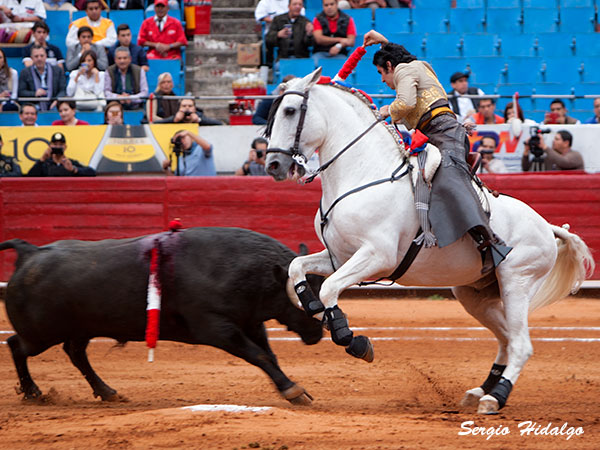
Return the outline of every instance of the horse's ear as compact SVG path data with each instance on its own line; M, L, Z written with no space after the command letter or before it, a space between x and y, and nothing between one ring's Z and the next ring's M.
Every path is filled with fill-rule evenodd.
M307 84L306 88L307 90L311 88L320 80L322 71L322 67L319 67L313 72L305 77L306 82L307 80Z

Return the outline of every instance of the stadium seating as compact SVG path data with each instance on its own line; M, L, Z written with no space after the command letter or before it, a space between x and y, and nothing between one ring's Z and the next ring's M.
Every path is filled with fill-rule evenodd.
M81 18L86 16L86 14L85 10L77 10L79 11L74 11L72 14L72 21L74 21ZM105 10L104 9L101 13L101 17L106 18L108 18L108 12Z
M493 56L497 55L497 50L495 45L497 40L495 36L491 34L464 34L459 42L459 55L468 57L475 56Z
M559 18L557 9L553 8L523 8L523 31L527 33L549 33L558 31Z
M457 57L439 57L437 58L431 58L427 60L432 66L438 78L443 86L447 86L449 90L450 82L450 78L452 74L458 71L464 72L467 71L467 61L465 58Z
M351 16L356 24L357 34L363 35L372 29L373 29L373 24L372 13L369 8L365 8L361 9L355 9L345 10L344 12ZM408 32L408 24L403 26L399 19L397 25L400 32L404 27Z
M411 31L410 23L411 19L409 9L395 9L381 8L375 10L374 28L385 36L392 33L406 33ZM351 11L360 11L371 12L368 8L367 9L353 10ZM360 32L365 33L365 30ZM358 22L357 24L357 30L358 28Z
M509 57L504 60L505 64L502 70L502 83L534 83L540 81L542 81L540 72L542 64L542 59L538 57Z
M575 34L569 35L575 37L575 55L584 57L591 56L596 56L600 55L600 40L597 34L593 33L589 33L583 34Z
M471 9L462 8L458 9L450 9L449 26L451 32L464 33L481 33L485 31L485 10L482 8Z
M346 59L322 58L318 58L316 62L316 67L322 66L322 76L329 76L333 78L337 73L342 66ZM351 82L351 79L348 79L348 82ZM308 72L304 74L305 76Z
M559 4L560 4L560 8L581 7L594 7L594 0L558 0Z
M471 9L484 8L485 6L485 0L456 0L455 3L456 3L455 8L458 9Z
M505 64L504 60L496 57L472 57L467 59L468 68L470 68L472 75L469 81L472 85L477 86L484 83L490 83L495 85L501 81L502 71L504 68Z
M436 33L428 33L425 38L425 54L426 58L447 57L455 57L462 56L459 47L461 37L455 33L450 34Z
M449 11L442 7L434 9L416 8L412 10L411 19L411 32L430 33L443 33L448 32L449 24Z
M493 9L513 9L521 7L521 0L487 0L486 3L488 10Z
M24 67L22 60L24 58L20 57L6 57L6 63L10 68L14 69L19 73Z
M557 57L568 57L574 55L575 45L574 38L563 33L539 33L537 36L538 53L540 56Z
M558 8L558 0L523 0L523 7L526 8Z
M119 25L124 23L128 24L131 30L132 36L132 42L137 43L138 34L141 27L141 25L144 20L144 10L114 10L110 12L109 18L114 22L115 30Z
M505 57L510 56L538 56L535 44L537 37L533 34L525 34L503 33L496 36L496 50L498 54Z
M409 52L413 54L419 58L424 58L427 42L426 35L418 33L391 33L384 35L392 42L397 43L403 45Z
M498 8L492 9L488 8L486 12L486 31L489 33L520 33L522 30L522 13L520 8Z
M593 7L589 8L563 8L560 9L560 19L559 23L561 32L581 33L582 32L594 32L595 23L594 22L595 12Z
M566 57L545 57L540 69L541 77L540 81L546 83L550 82L553 83L572 84L580 81L584 81L584 69L587 70L584 63L580 60ZM592 62L589 66L593 66Z
M294 58L292 59L282 59L278 60L279 66L278 74L277 77L279 83L283 77L290 74L302 77L312 72L315 68L314 62L312 58Z

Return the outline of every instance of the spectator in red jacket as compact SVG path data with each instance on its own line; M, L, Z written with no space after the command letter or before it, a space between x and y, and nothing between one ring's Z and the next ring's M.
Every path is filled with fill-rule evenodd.
M181 22L174 18L167 15L168 11L168 0L157 0L154 2L155 16L145 19L141 26L138 39L138 45L145 46L149 48L147 55L148 59L181 59L181 47L187 46L187 40Z

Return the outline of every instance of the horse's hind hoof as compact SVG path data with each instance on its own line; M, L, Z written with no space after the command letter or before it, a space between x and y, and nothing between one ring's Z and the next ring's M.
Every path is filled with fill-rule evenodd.
M300 386L295 384L281 393L282 396L294 405L305 406L310 406L312 403L313 397Z
M479 404L477 412L479 414L493 415L498 414L499 408L499 404L497 399L490 395L485 395L479 400Z
M477 387L466 391L464 396L460 403L464 407L473 407L477 406L480 400L485 394L481 387Z
M360 335L353 338L350 344L346 348L346 352L351 355L357 358L362 359L369 363L373 362L374 358L374 351L373 346L370 340L365 336Z

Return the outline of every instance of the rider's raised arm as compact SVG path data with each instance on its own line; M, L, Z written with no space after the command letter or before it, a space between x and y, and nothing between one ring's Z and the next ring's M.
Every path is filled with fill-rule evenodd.
M365 47L372 45L381 44L385 44L389 42L387 38L386 38L380 33L374 30L370 30L369 32L364 35L363 44L364 48Z

